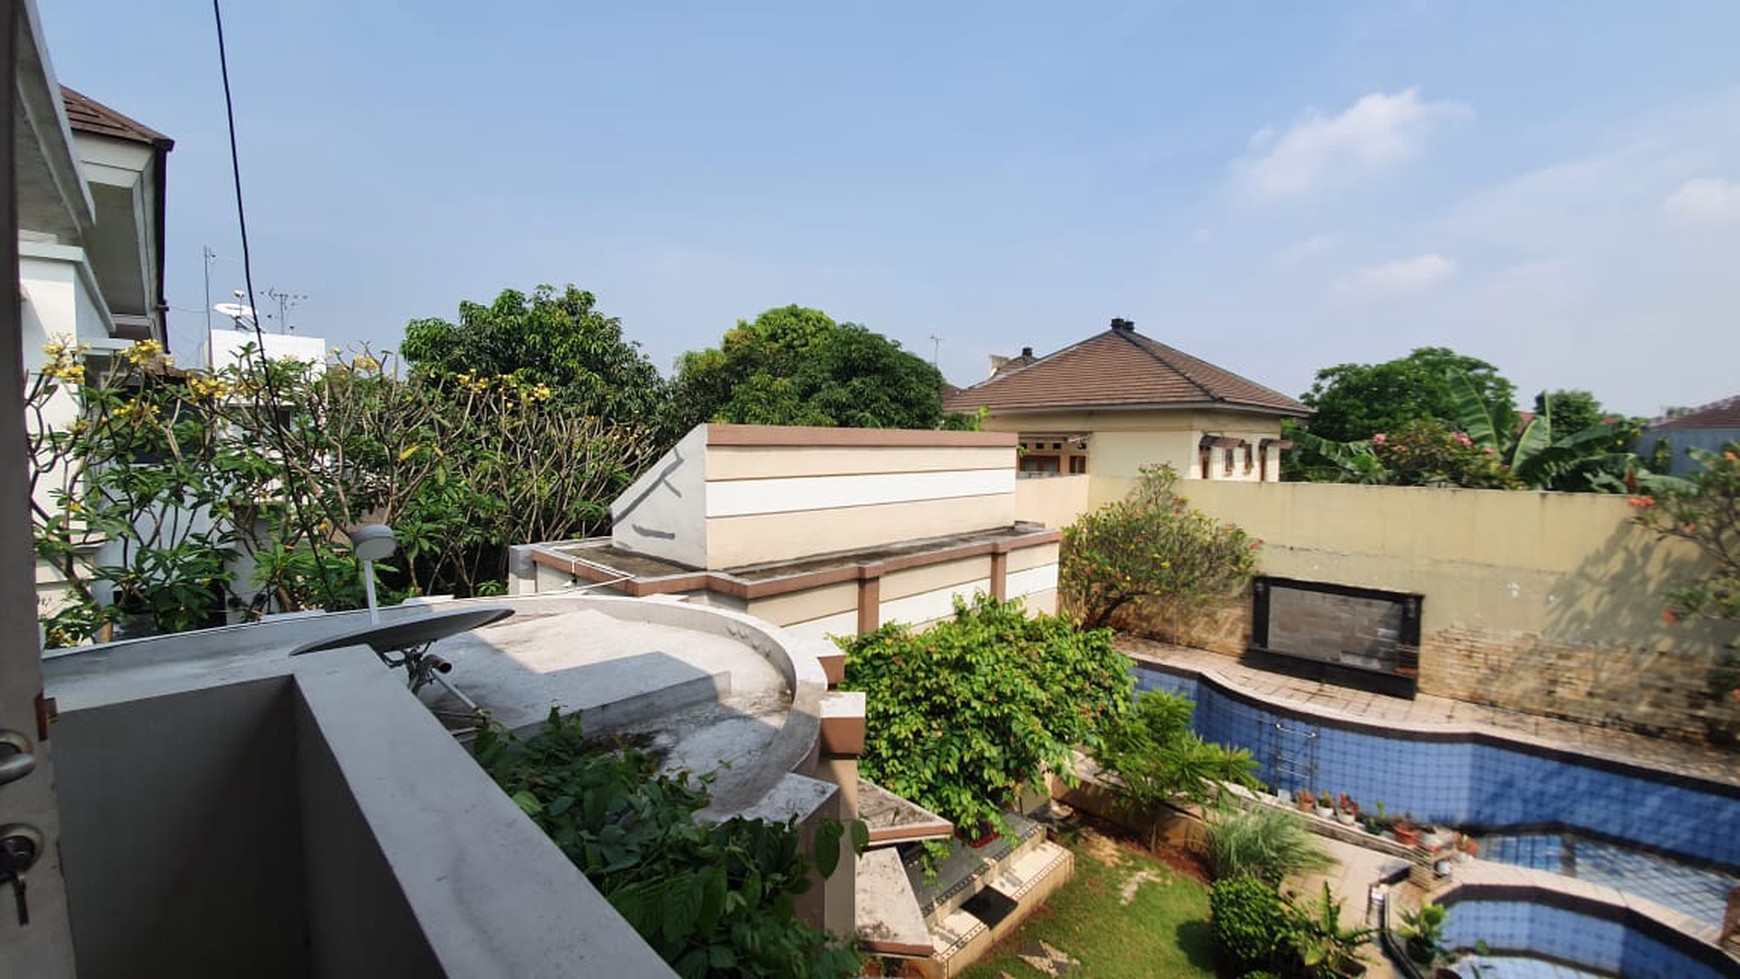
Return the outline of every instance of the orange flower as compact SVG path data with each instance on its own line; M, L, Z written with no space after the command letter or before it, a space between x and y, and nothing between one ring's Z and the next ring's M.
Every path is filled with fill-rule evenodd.
M1669 607L1664 609L1662 615L1663 622L1667 624L1673 624L1677 622L1679 618L1678 614L1673 608Z

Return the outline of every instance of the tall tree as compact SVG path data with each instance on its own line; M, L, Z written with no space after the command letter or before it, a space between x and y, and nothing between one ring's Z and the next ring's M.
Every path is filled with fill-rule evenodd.
M668 415L668 386L636 342L624 339L619 319L597 311L595 295L569 285L561 292L542 284L528 296L514 289L504 290L491 305L462 301L457 324L438 318L416 319L407 325L400 353L416 372L435 378L468 374L476 378L510 377L525 386L545 385L557 401L578 406L611 421L645 421Z
M1490 363L1440 347L1423 347L1402 358L1376 364L1341 364L1318 370L1312 388L1300 398L1315 411L1307 426L1312 435L1333 441L1352 441L1400 429L1406 423L1429 417L1452 423L1460 417L1459 377L1466 376L1504 426L1514 425L1515 387Z
M903 428L936 428L943 420L941 401L943 378L936 368L889 339L858 324L838 323L821 311L792 305L768 310L752 321L742 321L725 335L719 347L685 353L680 359L673 393L682 428L708 420L754 424Z

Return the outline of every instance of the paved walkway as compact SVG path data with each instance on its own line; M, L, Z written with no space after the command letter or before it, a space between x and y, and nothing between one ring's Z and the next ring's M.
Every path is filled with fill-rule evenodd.
M1117 647L1137 659L1215 676L1232 688L1282 706L1290 705L1317 713L1401 729L1486 731L1521 742L1568 750L1650 768L1740 785L1740 754L1422 694L1411 701L1252 668L1229 656L1120 634Z

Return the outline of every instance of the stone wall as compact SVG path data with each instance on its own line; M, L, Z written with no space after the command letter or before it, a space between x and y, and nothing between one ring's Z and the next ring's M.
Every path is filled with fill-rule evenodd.
M1403 608L1401 598L1387 599L1321 592L1275 584L1270 589L1267 648L1283 653L1368 669L1393 672L1397 665L1397 646L1403 626Z

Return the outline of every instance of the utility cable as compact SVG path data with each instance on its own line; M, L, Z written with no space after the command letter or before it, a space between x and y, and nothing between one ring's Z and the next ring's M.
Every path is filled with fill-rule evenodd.
M308 541L315 566L319 569L319 579L324 599L329 609L336 604L335 593L326 564L320 558L313 526L299 500L299 494L290 490L290 455L289 436L278 409L281 404L265 350L265 337L257 314L251 317L260 358L264 388L269 402L266 413L277 438L285 480L286 500L293 517ZM249 309L257 310L251 274L251 261L242 186L234 110L220 0L212 0L226 110L231 161L241 245L243 270Z

